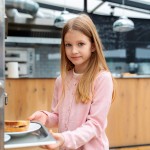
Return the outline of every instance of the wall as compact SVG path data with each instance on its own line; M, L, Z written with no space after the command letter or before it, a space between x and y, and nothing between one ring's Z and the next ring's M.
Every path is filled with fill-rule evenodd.
M42 45L44 46L39 46L35 48L35 69L34 78L47 78L51 77L52 78L56 78L60 73L60 60L59 45L52 45L46 46Z

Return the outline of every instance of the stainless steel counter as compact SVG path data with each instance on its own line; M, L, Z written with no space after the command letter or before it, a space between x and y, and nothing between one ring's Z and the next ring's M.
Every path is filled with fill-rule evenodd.
M113 77L118 78L150 78L150 75L136 75L124 76L120 75L119 77L119 75L115 76L113 74Z

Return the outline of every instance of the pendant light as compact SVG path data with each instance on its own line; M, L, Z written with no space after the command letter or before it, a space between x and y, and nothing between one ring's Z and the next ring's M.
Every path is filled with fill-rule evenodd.
M121 16L120 18L113 23L113 31L118 32L126 32L130 31L134 29L134 24L132 20L128 19L128 17L126 16ZM122 3L124 7L124 0L122 0Z
M54 25L59 28L63 28L63 27L68 20L74 17L76 17L67 11L65 10L61 12L60 16L58 16L55 18Z
M64 1L64 9L59 16L56 17L54 22L54 26L58 27L59 28L63 28L63 27L68 20L73 18L74 17L76 16L70 13L68 13L70 12L66 10L65 5L65 0Z

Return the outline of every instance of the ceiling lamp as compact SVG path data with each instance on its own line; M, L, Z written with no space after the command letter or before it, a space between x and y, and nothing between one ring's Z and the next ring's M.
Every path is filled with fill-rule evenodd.
M113 31L118 32L126 32L130 31L134 29L134 24L132 20L128 19L128 17L123 15L124 16L122 16L117 20L113 23ZM124 0L122 0L122 3L124 7Z
M60 16L56 17L54 23L55 26L59 28L63 28L63 27L68 20L73 18L76 16L72 14L65 10L61 12Z
M130 31L134 29L134 25L133 21L129 19L125 16L121 16L118 20L113 23L113 31L118 32L126 32Z

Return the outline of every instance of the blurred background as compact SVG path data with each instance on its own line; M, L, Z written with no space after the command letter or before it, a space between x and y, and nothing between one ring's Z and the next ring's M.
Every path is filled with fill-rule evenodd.
M104 54L110 70L117 82L117 95L115 100L112 105L108 118L108 122L107 133L110 144L110 149L127 150L150 150L150 121L149 117L150 113L150 32L150 0L66 0L5 0L5 65L4 69L5 79L5 90L8 96L8 105L5 106L5 119L15 120L20 119L25 119L37 110L46 110L50 111L51 102L53 94L54 83L56 78L60 73L60 53L61 31L64 24L67 20L76 16L81 13L86 13L91 17L95 24L99 35L103 44ZM40 148L37 147L33 148L22 148L25 149L39 150Z
M75 16L79 13L88 13L94 21L100 37L102 40L104 48L104 53L110 69L115 76L121 76L122 74L127 72L139 75L150 75L150 25L150 17L149 13L150 7L150 0L140 0L139 1L129 0L75 0L70 2L69 0L59 0L55 1L49 0L35 0L33 1L29 0L25 1L21 0L6 0L7 31L6 46L6 78L7 76L8 62L15 61L19 63L19 77L42 78L54 78L59 75L60 71L59 67L60 59L59 49L60 45L61 27L56 24L61 24L59 21L64 14L66 20L69 19L65 16L71 17L70 18ZM124 31L120 29L116 31L112 28L115 21L124 16L133 23L130 31ZM130 28L130 23L127 22L125 29Z

